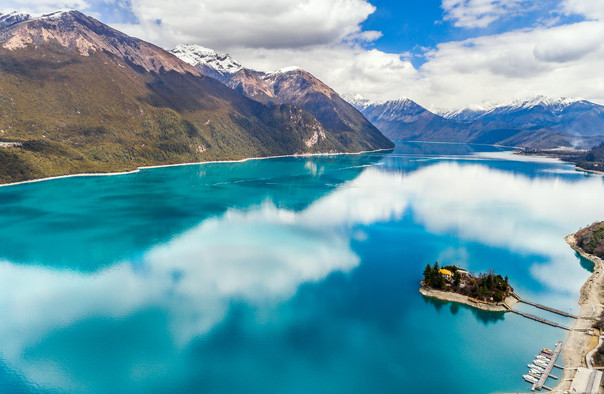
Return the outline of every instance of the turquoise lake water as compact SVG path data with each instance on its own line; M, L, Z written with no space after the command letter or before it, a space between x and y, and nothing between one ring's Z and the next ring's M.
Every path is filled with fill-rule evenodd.
M528 299L576 313L578 293L591 268L568 247L562 237L604 216L604 177L575 172L571 165L547 159L523 158L503 149L482 146L408 143L398 145L394 152L257 160L150 169L127 175L67 178L0 188L0 392L37 392L370 393L478 393L529 390L521 377L535 352L566 338L566 332L510 314L481 312L467 307L426 299L417 292L422 273L427 263L456 264L477 272L489 270L508 276L517 293ZM523 305L522 309L569 325L573 322Z

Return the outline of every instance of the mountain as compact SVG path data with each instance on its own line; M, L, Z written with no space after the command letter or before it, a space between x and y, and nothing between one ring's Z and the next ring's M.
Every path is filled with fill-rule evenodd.
M197 45L186 45L180 44L170 51L170 52L186 63L194 65L204 74L213 78L223 81L233 74L244 68L228 54L220 54L210 49Z
M566 134L578 137L590 137L604 135L604 107L586 100L567 98L551 98L541 95L526 99L518 99L506 104L488 107L478 110L467 108L443 114L446 118L460 120L481 120L486 121L497 120L516 127L533 128L548 128L561 131Z
M471 105L467 107L463 107L452 109L439 111L435 111L435 113L445 118L455 120L465 121L469 121L476 120L482 115L493 108L493 106Z
M519 100L508 106L475 106L434 113L426 109L409 99L394 100L383 102L371 102L357 96L349 99L358 109L388 137L394 140L405 140L476 143L537 148L550 148L575 146L584 147L592 146L604 140L604 118L600 119L601 111L598 105L584 101L576 101L565 99L557 100L541 97L531 100Z
M206 48L194 45L179 45L170 52L187 62L206 75L216 78L230 87L248 97L262 103L271 105L290 104L302 109L314 116L321 124L326 131L335 135L338 141L346 145L352 144L358 145L367 140L370 146L379 146L391 149L394 145L354 107L344 100L332 89L308 72L297 67L288 67L272 72L262 72L243 67L228 55L220 54Z
M357 152L391 147L390 141L359 133L348 139L327 130L314 116L297 106L285 104L266 105L246 97L157 46L129 36L77 11L65 11L36 17L16 13L0 15L0 141L13 143L0 147L0 182L9 182L83 172L101 172L131 170L139 166L263 156L325 152Z

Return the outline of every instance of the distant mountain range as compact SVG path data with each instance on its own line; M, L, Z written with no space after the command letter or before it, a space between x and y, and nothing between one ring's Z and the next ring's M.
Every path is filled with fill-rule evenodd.
M409 99L404 99L381 102L372 102L357 96L346 98L388 137L394 140L406 140L479 143L538 148L574 147L587 148L604 141L604 106L584 100L562 98L556 99L539 96L530 99L518 100L503 105L482 107L476 106L434 113L426 109Z
M0 14L0 141L13 143L0 146L0 183L75 173L131 170L138 166L277 155L325 152L354 152L394 147L392 143L351 106L345 103L355 116L343 117L331 124L325 119L320 120L300 105L277 101L267 104L249 98L206 75L209 71L193 66L157 46L129 36L77 11L64 11L36 17L20 13ZM236 67L224 59L222 74L231 75Z

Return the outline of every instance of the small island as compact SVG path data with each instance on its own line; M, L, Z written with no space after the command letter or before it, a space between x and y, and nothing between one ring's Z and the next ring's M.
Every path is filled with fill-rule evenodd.
M512 287L509 285L507 276L496 275L492 270L476 275L453 265L440 267L437 261L433 266L427 265L424 271L424 277L421 282L420 293L427 297L431 297L446 301L457 302L488 311L508 311L519 300L514 296Z

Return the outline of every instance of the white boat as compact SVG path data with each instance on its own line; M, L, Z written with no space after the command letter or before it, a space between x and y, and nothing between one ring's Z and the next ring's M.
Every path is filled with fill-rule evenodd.
M541 373L538 373L540 372L534 370L530 370L528 373L529 375L534 377L538 379L541 377Z
M540 367L535 365L536 364L527 364L528 368L530 369L534 369L540 372L544 372L544 369Z
M536 355L535 357L544 361L549 362L550 360L551 359L545 356L540 355Z
M546 368L548 363L545 362L541 360L535 359L537 360L533 360L533 362L534 364L543 368Z
M537 383L538 381L539 380L534 377L529 375L523 375L524 380L525 380L530 383Z

